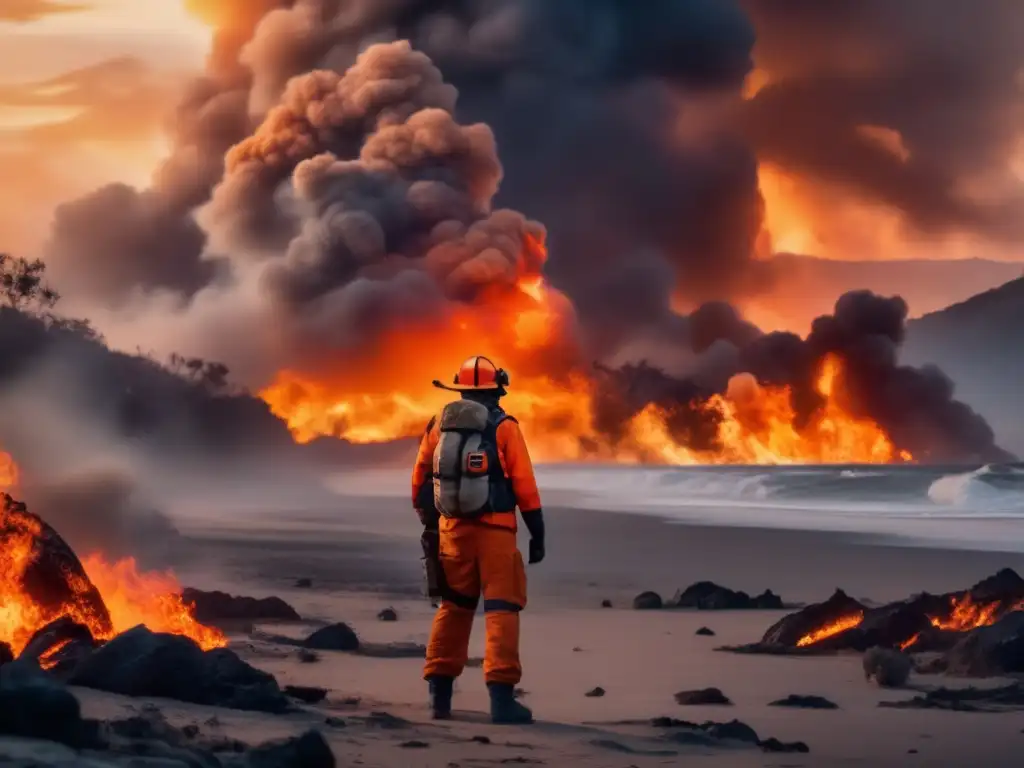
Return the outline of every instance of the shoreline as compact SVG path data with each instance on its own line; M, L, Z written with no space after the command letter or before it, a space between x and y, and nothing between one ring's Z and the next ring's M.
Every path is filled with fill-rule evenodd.
M1024 555L1014 550L974 550L868 534L828 531L805 531L768 527L695 524L630 513L547 507L548 556L544 563L526 570L533 606L593 607L608 598L621 605L642 591L653 590L666 597L696 581L707 580L755 594L769 588L788 602L814 602L826 599L837 586L853 596L880 601L896 600L921 591L942 592L963 588L1007 566L1024 572ZM295 578L308 577L327 588L416 598L422 586L418 520L401 502L378 498L339 498L337 507L282 517L262 514L257 521L218 521L217 526L191 526L186 534L193 558L182 569L182 578L189 583L245 583L269 592L290 590ZM520 548L525 551L528 536L520 526Z

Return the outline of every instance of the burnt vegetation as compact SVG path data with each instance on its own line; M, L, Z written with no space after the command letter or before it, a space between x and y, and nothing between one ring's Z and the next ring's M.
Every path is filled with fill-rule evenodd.
M280 449L293 447L286 425L271 414L263 401L231 386L228 368L222 363L174 354L164 363L145 353L128 354L111 349L86 320L61 316L56 310L60 295L46 283L46 264L0 253L0 391L25 383L54 365L62 370L69 384L47 387L47 395L54 398L52 406L85 407L88 413L122 436L140 439L147 447L164 450L223 449Z

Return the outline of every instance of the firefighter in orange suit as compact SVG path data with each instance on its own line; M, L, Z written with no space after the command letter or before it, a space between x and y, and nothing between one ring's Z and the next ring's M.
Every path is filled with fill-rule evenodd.
M412 477L413 502L425 529L438 528L441 571L441 604L435 617L427 649L424 676L428 682L434 718L450 719L453 683L465 667L474 616L482 593L486 628L484 673L490 695L492 721L509 724L532 722L532 712L514 698L514 689L522 676L519 656L520 612L527 604L524 562L516 544L517 506L530 533L529 564L542 562L545 554L545 534L541 503L529 453L517 421L502 410L499 402L510 382L507 373L485 357L478 356L465 360L451 386L435 381L434 386L461 393L461 399L448 404L428 425L420 445Z

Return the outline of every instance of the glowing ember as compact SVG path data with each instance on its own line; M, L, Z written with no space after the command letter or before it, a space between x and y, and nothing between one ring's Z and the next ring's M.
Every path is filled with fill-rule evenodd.
M50 669L57 664L56 656L71 642L71 639L64 639L53 645L39 657L39 664L44 669Z
M900 650L905 650L910 647L914 645L920 637L920 633L916 633L905 641L900 644Z
M853 628L859 625L863 619L863 613L859 613L841 618L801 638L797 643L797 647L806 647L817 643L827 638Z
M226 645L224 634L195 622L180 596L181 588L172 574L139 573L133 560L127 559L109 566L99 554L88 557L83 561L84 573L76 572L73 555L66 553L71 561L52 565L60 575L59 584L44 583L41 588L53 599L45 600L26 585L30 579L40 580L32 571L38 567L46 547L57 547L49 538L55 535L22 506L6 497L0 508L0 531L4 543L0 550L0 641L8 643L17 655L35 632L51 622L65 616L87 627L95 638L102 640L143 623L152 630L188 636L206 649ZM9 455L0 453L0 482L17 482L17 467ZM50 651L44 662L60 650L56 648Z
M999 601L983 604L974 603L969 594L961 598L952 598L952 611L948 617L929 617L933 626L940 629L956 631L966 631L980 627L991 625L1004 615L1012 611L1024 609L1024 600L1004 609Z

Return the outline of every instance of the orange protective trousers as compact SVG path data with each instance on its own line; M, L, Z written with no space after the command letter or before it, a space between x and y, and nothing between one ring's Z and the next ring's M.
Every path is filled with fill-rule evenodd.
M519 657L520 612L526 605L526 575L522 557L517 547L515 530L476 522L460 521L456 525L442 527L440 534L440 559L448 588L433 623L427 650L424 677L459 677L467 663L469 642L475 613L482 593L484 602L486 633L484 672L486 682L517 684L523 675Z

